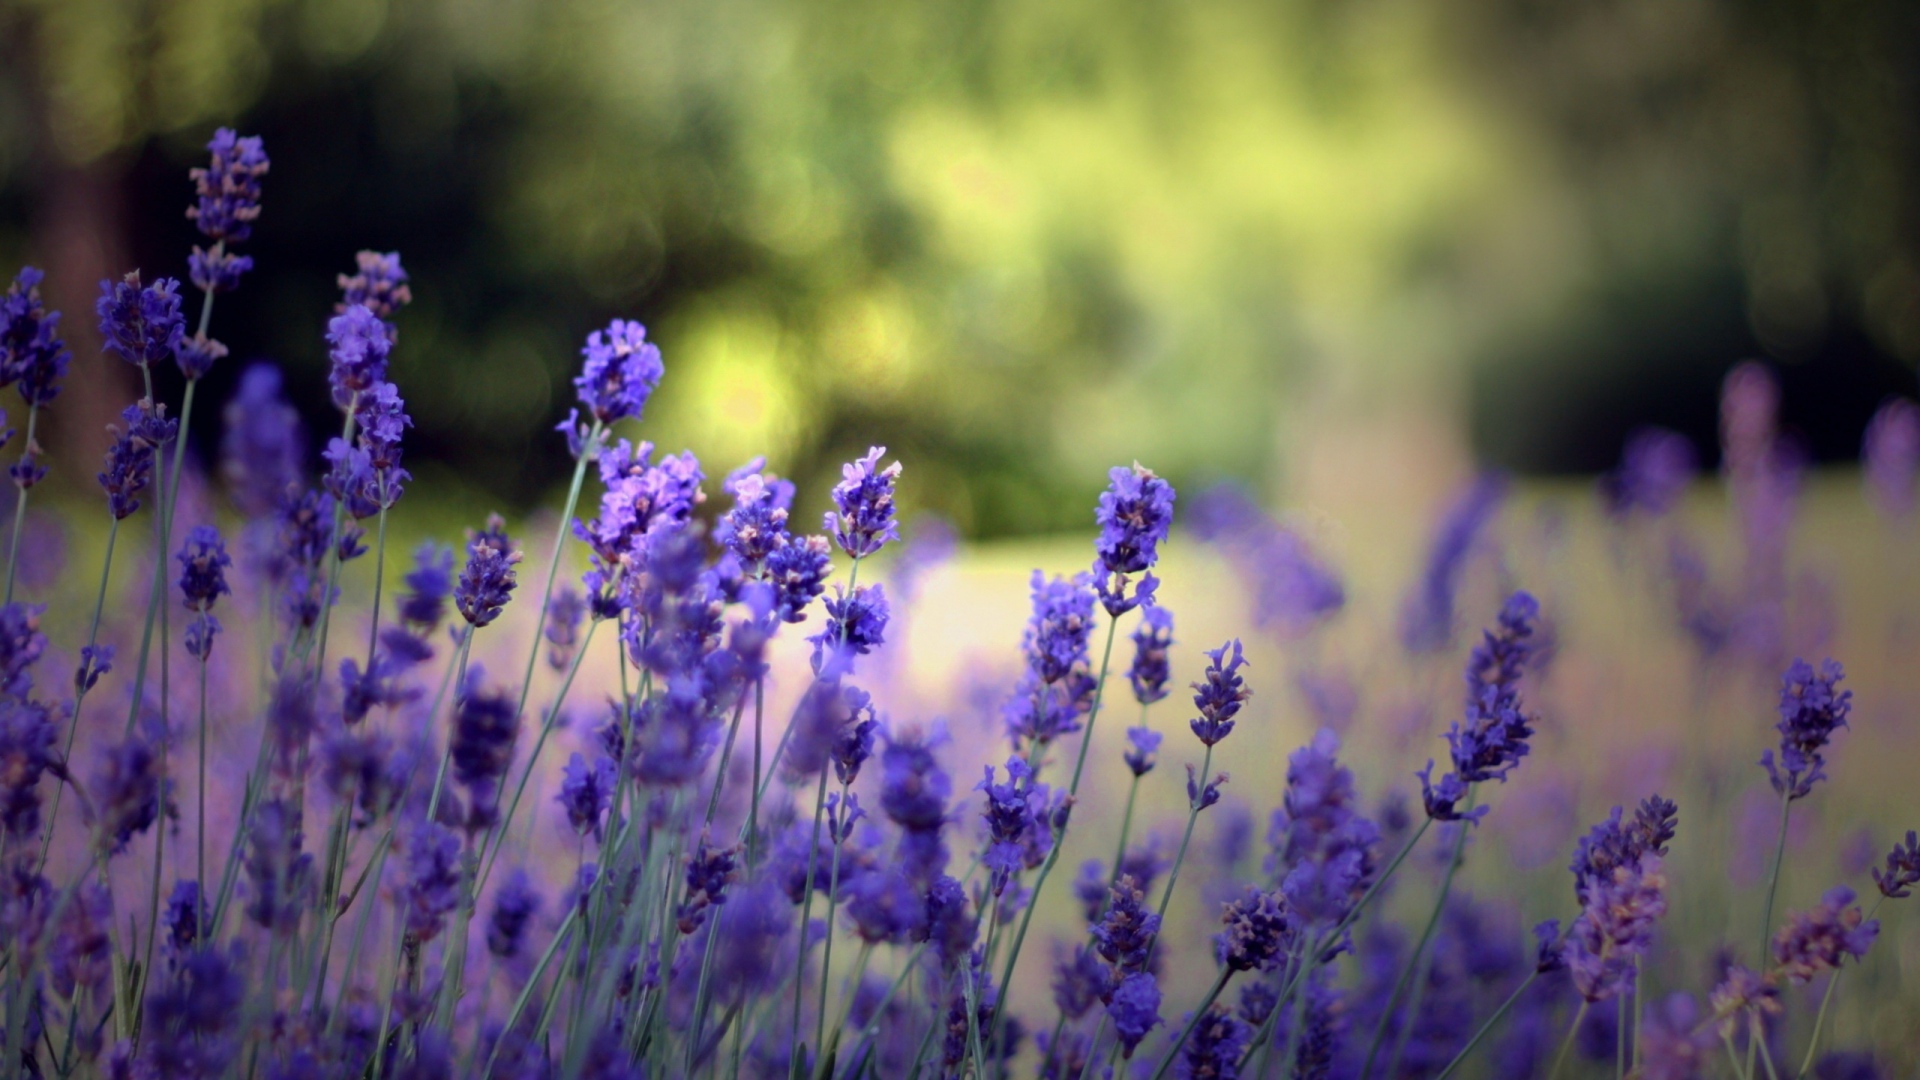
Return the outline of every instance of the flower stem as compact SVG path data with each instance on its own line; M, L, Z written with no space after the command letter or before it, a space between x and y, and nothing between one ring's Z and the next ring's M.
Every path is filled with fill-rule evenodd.
M818 782L807 863L801 918L799 924L799 954L796 962L803 971L808 949L807 939L814 889L818 843L826 793L828 769L823 765ZM794 983L789 1042L795 1061L799 1061L799 1043L798 1036L805 979L797 976Z
M12 604L17 570L19 543L27 507L29 488L17 478L18 493L8 552L5 594L5 603ZM38 402L30 406L26 437L20 462L25 466L34 444L37 422Z
M1754 969L1759 970L1765 968L1768 945L1772 935L1772 915L1778 883L1782 871L1791 807L1791 788L1782 794L1780 822L1775 851L1766 892L1760 929L1760 942Z
M1460 863L1470 824L1464 817L1458 823L1459 829L1443 880L1425 928L1387 1001L1368 1050L1360 1076L1365 1080L1371 1075L1373 1063L1402 994L1406 991L1417 969L1424 971L1422 961L1426 948L1431 941L1444 910L1451 886ZM1387 1072L1391 1075L1416 1018L1411 1008ZM1469 810L1474 803L1477 785L1470 785L1465 804ZM1420 996L1416 987L1415 1000Z
M82 653L82 671L89 671L93 665L92 653L98 644L98 636L120 520L113 517L110 525L95 606L91 618L87 645ZM81 679L75 687L75 702L68 724L61 761L70 767L72 751L88 689L88 679ZM36 873L43 870L48 857L62 797L67 785L55 785L52 802L47 816Z
M1547 1080L1555 1080L1564 1066L1575 1043L1577 1036L1591 1003L1583 1001L1575 1014L1572 1023L1547 1075Z
M1458 1069L1518 1000L1521 995L1539 975L1537 969L1526 977L1483 1024L1465 1046L1434 1080L1443 1080L1455 1073Z
M823 958L817 998L815 1054L824 1052L826 1014L831 975L831 961L837 903L837 895L842 844L839 832L850 829L851 823L848 816L848 784L841 784L839 811L842 820L831 838L834 846L830 872L827 915L823 945Z

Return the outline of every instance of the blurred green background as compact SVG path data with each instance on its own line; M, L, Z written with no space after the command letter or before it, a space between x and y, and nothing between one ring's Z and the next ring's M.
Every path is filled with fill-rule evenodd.
M132 391L132 373L99 358L88 315L96 280L132 267L185 276L187 170L216 124L264 135L274 163L251 251L260 267L214 319L237 358L276 357L325 431L323 326L340 272L360 247L401 250L415 287L393 371L418 422L408 462L422 479L522 510L548 494L568 463L551 426L565 411L580 338L612 316L641 318L664 348L670 374L649 411L648 433L667 448L693 447L716 474L762 450L808 490L869 441L890 444L916 473L908 495L979 538L1080 526L1107 465L1138 457L1182 483L1238 475L1275 496L1327 506L1360 488L1379 496L1478 459L1531 474L1596 470L1638 422L1676 425L1710 449L1720 373L1750 354L1774 360L1786 387L1785 421L1823 461L1852 457L1867 415L1885 394L1909 390L1919 349L1920 10L1898 0L1835 3L1695 0L1055 3L487 0L2 0L0 15L0 258L46 265L77 354L54 462L70 484L90 479L101 427ZM239 365L227 364L211 389L223 399Z

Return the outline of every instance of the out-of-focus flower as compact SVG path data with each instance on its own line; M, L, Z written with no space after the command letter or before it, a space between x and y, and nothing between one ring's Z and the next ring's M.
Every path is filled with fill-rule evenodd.
M1654 518L1662 517L1674 507L1692 480L1696 467L1696 458L1692 445L1683 435L1666 429L1650 427L1637 431L1628 438L1619 467L1601 481L1601 494L1609 515L1622 520L1641 514Z
M1785 977L1795 984L1804 984L1823 971L1837 970L1846 956L1862 959L1877 937L1880 922L1865 918L1850 887L1838 886L1825 893L1820 904L1806 911L1791 913L1787 923L1775 935L1772 942L1773 960Z
M1453 640L1456 600L1460 576L1503 503L1508 485L1498 474L1485 474L1475 480L1449 505L1436 528L1421 575L1403 602L1400 626L1401 643L1411 653L1427 653L1442 650Z

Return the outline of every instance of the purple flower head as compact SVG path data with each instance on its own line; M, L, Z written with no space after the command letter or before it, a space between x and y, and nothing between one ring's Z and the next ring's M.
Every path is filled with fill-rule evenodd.
M46 606L16 602L0 607L0 693L12 698L24 699L31 687L30 669L46 651L47 639L40 629L40 620Z
M356 804L353 825L365 828L399 805L422 755L403 748L396 750L392 739L380 731L343 725L322 735L319 752L322 778L328 791L338 799Z
M1651 844L1639 815L1633 827L1623 827L1617 807L1608 821L1595 828L1578 846L1573 866L1576 895L1583 909L1568 929L1562 953L1578 992L1589 1002L1603 1001L1629 992L1636 962L1650 945L1654 925L1666 911L1665 880L1659 848ZM1668 804L1660 804L1654 812L1661 813Z
M978 937L978 918L970 911L964 889L958 881L945 875L938 875L933 880L925 895L925 938L939 958L943 969L951 971L973 947Z
M794 726L782 764L789 778L800 779L815 776L831 762L843 731L848 727L872 718L871 698L866 692L850 684L843 684L836 678L815 679L809 686L794 714Z
M1278 892L1264 892L1250 888L1242 897L1225 905L1222 914L1224 929L1215 939L1216 956L1228 969L1236 971L1272 970L1284 959L1298 932L1295 919L1284 897Z
M1916 473L1920 473L1920 406L1907 398L1890 399L1876 411L1865 432L1862 450L1862 461L1868 496L1882 515L1891 521L1902 522L1910 516L1914 507Z
M865 456L843 466L843 480L832 489L831 496L836 508L825 515L824 528L850 557L859 559L877 552L885 543L899 539L894 494L903 466L897 461L881 470L878 465L886 447L872 447Z
M191 169L189 175L195 186L197 201L186 214L204 236L216 241L241 242L249 238L252 223L260 214L261 178L269 172L270 164L260 136L240 137L231 129L219 128L207 146L212 158L208 167Z
M1233 639L1216 649L1205 652L1210 661L1202 682L1192 684L1196 692L1193 701L1201 716L1189 722L1190 727L1205 745L1214 746L1233 731L1235 716L1251 693L1238 673L1244 662L1240 640Z
M807 536L796 538L771 552L766 559L765 568L767 579L775 589L775 609L782 622L794 624L804 621L806 608L824 591L824 581L831 568L830 544L824 536Z
M1172 486L1136 462L1131 468L1117 466L1110 471L1110 487L1101 495L1096 508L1096 522L1101 530L1095 542L1096 557L1090 577L1109 616L1116 617L1144 603L1150 605L1158 580L1148 573L1131 596L1127 593L1128 575L1147 571L1157 562L1158 544L1166 540L1171 523L1175 494Z
M198 943L200 925L210 922L211 910L202 895L197 880L177 880L160 917L161 943L171 963L176 964L190 953Z
M921 940L927 935L928 907L925 897L899 868L885 867L858 875L847 887L847 895L843 907L862 941L872 944L905 942Z
M1830 659L1824 661L1818 673L1805 661L1796 659L1783 677L1779 711L1782 718L1776 726L1781 738L1778 759L1771 750L1764 752L1760 762L1767 770L1774 790L1792 800L1809 795L1815 783L1825 778L1823 751L1836 729L1847 726L1852 694L1836 688L1845 675L1840 664Z
M143 833L157 821L164 809L171 809L160 751L147 737L137 731L124 741L110 746L102 753L91 790L97 845L112 855L122 852L134 836Z
M1535 957L1535 973L1545 974L1564 969L1565 961L1560 924L1558 919L1547 919L1535 925L1532 932L1536 942Z
M766 459L757 457L728 475L722 489L733 499L733 507L717 521L714 534L715 541L738 558L743 566L751 569L762 566L775 551L789 543L787 523L794 492L792 483L764 471Z
M1430 545L1424 571L1403 602L1400 627L1401 643L1411 653L1427 653L1442 650L1453 639L1456 597L1461 576L1471 555L1480 546L1482 535L1500 510L1506 491L1506 481L1497 474L1483 474L1461 493L1443 514Z
M116 437L106 456L104 470L97 477L108 498L110 511L116 519L125 519L141 506L137 497L151 479L158 449L172 439L178 424L165 416L165 405L154 405L150 399L143 398L122 412L123 428L114 429Z
M397 502L410 475L401 467L402 453L401 440L405 429L413 425L396 387L391 383L380 380L361 395L356 415L360 426L357 444L357 461L361 463L355 493L359 499L378 509L389 508Z
M176 349L174 359L183 376L190 380L200 379L209 373L214 365L229 354L225 344L197 332L192 337L182 337Z
M0 385L16 383L24 401L30 405L45 405L57 397L71 355L58 336L59 312L49 312L44 308L38 286L44 276L36 267L23 266L0 302Z
M434 822L422 821L410 827L401 843L400 885L396 895L404 913L404 935L409 946L417 947L436 938L444 928L446 917L459 904L463 875L460 841L454 833Z
M1882 895L1887 898L1904 898L1910 895L1913 886L1920 883L1920 836L1910 829L1902 843L1896 843L1886 857L1884 871L1879 867L1872 868L1872 876Z
M192 530L176 557L182 567L179 585L186 608L198 612L210 611L219 597L231 593L224 572L232 563L217 529L209 525L199 525Z
M1046 744L1081 729L1081 720L1091 709L1097 682L1084 666L1075 669L1059 682L1046 685L1032 669L1024 671L1012 694L1003 706L1003 715L1017 748L1024 741Z
M329 346L330 367L329 380L334 404L343 411L353 409L358 397L386 379L388 360L392 345L386 324L365 305L354 305L329 320L326 335Z
M1215 775L1212 780L1203 782L1195 766L1190 764L1186 766L1187 774L1186 789L1190 806L1199 809L1205 809L1217 804L1221 797L1221 789L1229 779L1229 775L1224 772Z
M1488 812L1489 807L1481 806L1468 811L1460 808L1468 793L1468 786L1456 773L1447 772L1436 783L1430 778L1435 764L1431 760L1416 775L1421 781L1423 804L1428 818L1438 821L1465 821L1476 822Z
M454 778L473 793L467 826L476 830L493 824L496 815L499 785L511 764L520 729L520 718L511 690L486 687L485 670L478 664L469 665L456 705L449 749Z
M838 586L834 597L825 602L826 620L821 632L807 639L813 644L812 665L817 675L830 667L850 667L851 657L869 654L883 643L890 612L883 585L857 585L850 594Z
M601 836L602 820L616 783L617 775L614 761L607 757L597 757L590 765L580 753L573 753L564 769L562 786L556 800L565 808L569 822L576 834L583 836L592 835L596 840Z
M138 270L129 272L120 282L102 281L96 308L103 349L142 369L173 359L185 332L177 279L162 278L144 287Z
M858 795L850 792L843 797L840 793L829 793L824 806L824 822L829 843L835 846L846 846L852 839L855 825L867 816L865 811L859 804Z
M1044 684L1054 684L1087 665L1089 639L1092 630L1094 595L1084 576L1047 578L1041 571L1035 569L1030 580L1032 613L1023 638L1022 647L1028 667Z
M1222 1080L1238 1076L1238 1063L1251 1038L1251 1029L1222 1004L1213 1004L1202 1016L1184 1045L1175 1067L1175 1075L1181 1080ZM1296 1058L1296 1066L1306 1063ZM1311 1075L1297 1072L1296 1076Z
M40 781L49 768L56 765L56 727L46 706L14 697L0 703L0 821L9 836L16 842L37 834L41 824L41 802Z
M611 425L625 419L639 419L649 397L665 372L659 348L646 340L646 329L638 322L614 319L605 330L590 333L582 350L584 360L580 374L574 381L579 402L600 424Z
M1754 1019L1765 1021L1782 1013L1779 990L1774 980L1737 963L1731 963L1727 968L1720 982L1710 994L1709 1001L1718 1020L1717 1028L1724 1037L1731 1038L1741 1033Z
M1108 1000L1108 1013L1121 1047L1123 1057L1130 1060L1135 1049L1151 1030L1162 1022L1159 1013L1161 995L1154 976L1146 971L1136 971L1120 979Z
M1310 924L1336 923L1345 917L1373 881L1380 829L1358 810L1359 800L1350 771L1336 763L1338 740L1331 732L1321 731L1309 745L1296 751L1289 759L1286 791L1282 805L1272 816L1268 837L1272 852L1267 867L1270 876L1282 882L1282 891L1297 916Z
M1086 1015L1114 989L1112 976L1108 968L1091 948L1080 946L1065 951L1056 941L1054 953L1054 974L1051 985L1053 999L1061 1014L1071 1021Z
M356 271L353 275L339 274L335 280L343 298L335 307L336 314L343 314L352 306L363 306L383 321L389 321L412 300L407 272L403 269L398 251L383 254L364 249L355 255Z
M1128 675L1136 700L1143 705L1149 705L1166 697L1166 685L1170 678L1169 650L1173 642L1173 615L1166 607L1155 605L1146 608L1132 637L1135 647L1135 654Z
M1090 931L1095 949L1121 975L1146 971L1149 964L1149 954L1160 927L1160 917L1148 910L1142 890L1133 877L1123 874L1112 887L1106 913Z
M1483 642L1472 651L1465 673L1467 688L1465 718L1453 724L1447 734L1455 772L1468 784L1504 778L1528 752L1534 718L1523 711L1518 685L1522 670L1533 655L1534 622L1538 616L1538 604L1527 592L1515 592L1502 607L1496 628L1485 631Z
M1847 955L1862 960L1879 932L1879 921L1865 919L1852 890L1843 885L1827 891L1818 905L1806 911L1791 913L1787 923L1775 935L1772 942L1773 959L1781 973L1795 985L1806 984L1822 971L1837 970Z
M705 921L708 908L724 904L727 897L727 886L734 880L738 861L736 848L712 848L703 835L693 854L689 856L685 876L685 894L676 914L678 930L684 935L692 934Z
M852 784L857 777L862 766L873 752L875 734L880 725L869 712L864 716L858 714L835 733L830 754L836 777L843 786Z
M1614 877L1616 869L1634 866L1646 855L1663 856L1677 829L1677 806L1657 795L1642 801L1631 821L1623 821L1621 808L1615 807L1606 821L1599 824L1577 842L1575 854L1569 868L1574 876L1576 898L1584 907L1592 901L1595 890Z
M934 751L944 739L939 731L929 734L913 728L883 732L885 745L881 753L882 772L880 806L884 814L902 830L902 866L916 881L931 882L943 873L948 857L941 836L947 822L947 802L951 794L951 777L939 763Z
M451 547L431 541L424 541L414 552L414 568L405 575L404 581L409 591L401 595L397 602L399 618L415 636L424 639L436 629L445 617L445 605L453 587L453 552Z
M1038 783L1024 759L1014 756L1006 762L1007 782L998 783L993 765L985 766L985 779L975 788L985 795L984 818L988 828L988 846L981 860L991 872L992 894L997 897L1003 894L1013 875L1028 865L1033 849L1051 845L1049 817L1052 807L1052 792L1046 785Z
M493 910L488 922L486 937L488 952L501 959L510 960L520 955L524 945L526 930L541 907L541 898L524 869L515 868L495 896Z
M1346 602L1345 588L1336 570L1322 559L1299 532L1275 521L1256 505L1239 486L1227 482L1204 491L1196 500L1191 518L1198 538L1221 549L1252 596L1255 622L1262 627L1275 627L1288 637L1304 634L1338 613Z
M1644 1080L1695 1080L1702 1075L1711 1056L1718 1051L1712 1030L1700 1024L1698 1006L1692 995L1677 991L1647 1009L1641 1026L1635 1033L1639 1041L1640 1060L1638 1075Z
M243 868L246 876L247 916L256 924L279 935L296 931L308 906L308 898L313 886L312 855L303 852L302 816L298 807L277 798L262 803L255 811L249 826Z
M1158 750L1163 738L1162 734L1144 725L1128 728L1126 734L1130 747L1124 754L1124 760L1135 777L1144 776L1154 768Z
M556 672L564 672L576 655L580 640L579 631L587 613L587 602L580 592L570 585L563 585L553 596L549 605L544 635L548 643L547 661L550 668Z
M298 412L283 399L281 371L271 363L257 362L247 367L223 413L224 431L221 447L221 469L231 498L247 519L270 516L303 480L306 441Z
M1601 481L1601 495L1609 515L1623 520L1641 513L1653 518L1662 517L1674 507L1692 480L1697 465L1693 447L1685 436L1666 429L1651 427L1637 431L1627 439L1619 467Z
M113 948L110 934L113 917L112 893L105 884L95 881L78 888L60 916L50 951L50 972L52 988L64 997L71 997L83 987L97 1000L108 992L113 969Z
M513 548L504 528L504 521L496 514L489 516L485 530L468 532L468 558L453 592L456 608L467 622L476 628L487 626L498 617L517 585L515 568L523 554Z
M635 447L624 439L601 453L597 461L604 488L595 520L574 522L574 533L592 548L597 565L587 584L598 595L612 583L606 579L620 568L638 569L630 565L646 557L648 542L657 537L680 531L691 518L694 508L705 499L699 487L703 478L698 461L690 452L666 456L656 465L650 461L654 446L644 441Z

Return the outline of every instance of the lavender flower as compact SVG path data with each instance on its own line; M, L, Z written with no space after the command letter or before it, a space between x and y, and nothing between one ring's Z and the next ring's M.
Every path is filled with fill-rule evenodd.
M1438 652L1452 640L1459 578L1482 535L1499 510L1506 494L1506 481L1494 473L1478 477L1447 509L1436 529L1423 573L1403 602L1400 629L1401 644L1411 653Z
M496 619L510 598L517 583L514 567L522 560L522 553L514 549L504 529L504 521L497 514L489 516L485 530L468 532L468 560L453 591L456 607L464 619L475 628L484 627Z
M1905 521L1911 514L1914 506L1916 473L1920 473L1920 406L1905 397L1886 401L1874 414L1865 431L1861 455L1867 491L1877 510L1891 522Z
M992 895L1001 896L1013 876L1028 863L1030 854L1037 845L1050 844L1049 823L1051 792L1047 785L1038 783L1025 760L1015 755L1006 762L1008 781L997 784L993 765L985 766L985 779L975 788L987 797L983 814L988 827L989 845L981 861L991 872Z
M1847 955L1862 960L1878 935L1879 921L1865 919L1850 888L1838 886L1825 893L1819 905L1804 912L1794 912L1772 940L1773 959L1781 973L1795 985L1806 984L1822 971L1837 970Z
M902 830L900 862L913 880L932 883L943 873L948 857L941 834L947 822L947 801L951 793L951 780L933 753L944 737L937 729L931 736L913 728L885 732L885 746L881 754L882 774L880 807L889 819Z
M108 747L102 754L91 792L96 815L96 843L110 854L123 852L134 836L143 833L157 821L167 800L168 781L163 777L160 751L148 738L137 732L122 742Z
M1190 807L1196 810L1205 809L1217 804L1221 797L1221 788L1229 779L1229 775L1223 772L1215 775L1213 779L1203 781L1202 776L1192 764L1186 766L1187 773L1186 790Z
M1071 579L1055 577L1050 580L1039 570L1035 570L1030 581L1032 612L1023 640L1022 648L1029 668L1044 684L1055 684L1087 664L1094 594L1083 577Z
M131 271L120 282L102 281L96 309L104 349L143 369L173 358L184 334L184 320L181 313L177 279L163 278L143 287L139 271Z
M97 476L108 497L110 511L116 519L125 519L140 507L138 496L151 478L157 450L172 439L177 429L177 423L166 418L164 405L156 405L144 398L122 412L123 428L116 430L116 439L108 451L104 471Z
M1148 969L1151 949L1160 927L1160 917L1147 909L1141 888L1132 876L1122 875L1113 885L1107 910L1101 921L1091 929L1095 950L1121 975L1143 972Z
M1534 622L1538 617L1538 604L1524 591L1511 595L1500 612L1496 628L1485 631L1482 643L1472 651L1464 674L1467 687L1465 717L1451 725L1447 734L1454 769L1436 785L1431 780L1432 761L1419 775L1429 816L1437 820L1479 819L1485 808L1463 816L1456 808L1471 785L1493 779L1503 780L1528 752L1534 718L1524 711L1517 683L1534 653Z
M41 825L40 779L57 761L54 749L56 729L47 707L15 696L0 703L0 825L15 842L36 835Z
M398 599L398 613L401 620L418 638L425 639L444 619L446 602L453 589L452 563L454 551L448 546L426 541L417 548L414 555L415 567L403 577L409 591Z
M857 777L862 766L872 754L875 734L880 724L868 711L864 716L858 713L835 733L830 754L836 778L843 786L851 785Z
M176 365L184 377L190 380L197 380L208 374L216 363L228 355L228 348L222 343L208 337L202 332L189 337L183 337L176 348L174 357Z
M1075 947L1070 951L1062 950L1056 942L1052 996L1057 1008L1069 1020L1076 1020L1088 1013L1113 990L1113 980L1108 968L1089 947Z
M579 644L579 631L587 612L586 600L580 593L570 586L563 586L553 596L548 609L548 616L544 634L549 646L547 657L549 667L556 672L562 672L568 667L577 652Z
M1135 647L1135 654L1128 675L1136 699L1143 707L1166 697L1166 685L1170 677L1169 651L1173 641L1173 615L1166 607L1155 605L1145 609L1132 637Z
M824 591L824 580L830 571L831 559L829 543L824 536L806 536L793 540L768 554L765 567L767 579L775 588L775 609L782 622L794 624L804 621L806 608Z
M1124 760L1135 777L1144 776L1154 768L1158 749L1163 739L1162 734L1143 725L1129 728L1126 733L1130 748L1124 753Z
M11 698L24 698L31 688L30 669L46 651L47 639L40 629L40 620L46 606L18 603L0 606L0 692Z
M360 395L369 391L378 383L386 381L388 358L393 345L386 324L365 305L354 305L329 320L326 334L330 360L329 383L335 405L343 411L353 410Z
M851 595L836 585L836 596L826 601L826 620L821 632L808 639L813 645L812 665L816 673L822 672L831 664L849 662L852 656L867 655L882 644L890 612L883 586L876 584L856 586Z
M1181 1049L1175 1073L1181 1080L1224 1080L1238 1076L1238 1062L1251 1038L1251 1030L1222 1005L1214 1004L1204 1014Z
M900 870L893 868L880 868L856 875L846 886L847 895L842 907L862 941L872 944L906 942L923 939L927 929L928 911L924 896Z
M222 414L225 427L221 448L221 469L231 497L245 518L254 519L271 515L301 482L304 469L305 438L298 412L283 399L280 369L267 362L256 362L244 370L235 393Z
M1646 1010L1642 1026L1637 1031L1641 1056L1640 1073L1644 1080L1693 1080L1701 1074L1715 1048L1712 1032L1698 1023L1699 1011L1694 998L1687 993L1674 993Z
M1221 916L1225 929L1215 938L1216 958L1227 968L1234 971L1271 970L1283 960L1297 935L1295 919L1284 897L1278 892L1264 892L1250 888L1242 897L1226 905Z
M685 876L684 898L677 911L678 929L684 935L691 935L706 919L706 909L726 903L726 888L734 878L737 866L737 848L713 848L703 836L695 851L689 858Z
M520 728L520 717L510 690L487 688L484 669L478 663L469 666L457 701L449 749L454 778L469 789L472 797L467 825L471 831L493 825L497 814L498 786L510 767Z
M1774 790L1792 800L1809 795L1815 783L1825 777L1822 752L1836 729L1847 726L1852 693L1836 689L1845 674L1840 664L1828 658L1817 673L1804 660L1795 660L1783 677L1780 707L1781 720L1776 726L1781 736L1778 760L1771 750L1764 752L1759 762L1767 769Z
M247 850L243 867L247 881L247 915L254 923L279 935L298 929L312 886L312 856L303 852L302 815L297 807L283 800L268 800L255 810L247 837Z
M1623 520L1640 512L1654 518L1662 517L1673 508L1692 480L1696 465L1694 449L1684 435L1661 428L1643 428L1629 437L1618 469L1603 479L1601 486L1602 498L1610 515Z
M398 901L403 911L405 941L410 948L416 948L436 938L444 928L446 917L459 904L463 874L460 841L451 831L431 821L422 821L413 825L403 840Z
M1345 606L1346 592L1337 572L1322 559L1300 533L1273 520L1236 485L1222 483L1200 494L1190 519L1199 539L1221 549L1235 568L1239 579L1252 595L1254 620L1262 627L1276 627L1285 635L1296 636L1309 632L1338 613Z
M527 928L541 907L541 898L523 869L515 869L495 896L493 910L488 922L486 941L488 952L503 960L512 960L521 954Z
M271 168L260 137L240 137L231 129L219 128L207 146L212 158L209 167L192 169L189 174L196 187L197 204L187 210L187 216L205 236L216 241L242 242L249 238L251 225L259 217L261 195L260 180Z
M1879 867L1872 868L1872 876L1883 897L1896 899L1908 897L1914 884L1920 884L1920 835L1909 829L1903 843L1896 843L1886 857L1884 871Z
M1719 1022L1717 1026L1721 1036L1732 1038L1755 1019L1765 1021L1780 1014L1782 1010L1778 988L1773 979L1759 974L1738 963L1728 965L1721 981L1710 994L1709 1001Z
M1651 943L1652 927L1666 911L1665 886L1661 855L1672 834L1672 804L1656 798L1644 803L1631 826L1623 825L1619 808L1579 843L1571 869L1575 878L1575 893L1583 910L1567 931L1563 956L1577 989L1588 1002L1603 1001L1629 992L1635 964Z
M1269 876L1282 883L1282 892L1297 915L1312 924L1335 924L1344 918L1374 880L1376 850L1382 838L1378 826L1358 811L1359 799L1351 772L1336 762L1338 740L1331 732L1323 731L1289 758L1286 792L1281 807L1273 813L1268 838L1272 851L1267 867Z
M665 372L659 349L646 340L646 329L637 322L614 319L605 330L590 333L582 350L584 361L581 373L574 381L580 403L595 420L604 425L611 425L625 419L639 419L649 397ZM566 427L577 426L571 416Z
M201 525L194 528L176 556L182 567L179 585L187 610L199 612L210 611L219 597L231 593L225 577L225 570L232 561L218 532L213 526Z
M577 835L590 835L597 840L601 836L602 818L611 799L617 777L615 762L609 757L597 757L590 765L580 753L573 753L564 769L562 787L556 799L565 808L569 822Z
M883 469L877 467L886 447L872 447L865 456L843 467L843 480L830 492L836 509L826 514L824 528L848 555L856 560L877 552L885 543L899 539L894 498L895 488L903 467L897 461Z
M1096 557L1093 578L1103 605L1113 618L1145 602L1150 603L1157 582L1148 574L1131 597L1127 595L1127 575L1148 571L1157 561L1158 545L1166 540L1171 525L1175 493L1171 485L1136 462L1131 468L1117 466L1110 471L1110 485L1098 500L1095 517L1101 531L1095 541Z
M156 988L145 995L143 1035L135 1075L145 1077L216 1077L224 1074L238 1053L239 1043L234 1031L243 1015L247 987L237 954L210 949L182 951L167 980L154 979Z
M11 383L17 386L24 401L31 406L49 404L59 393L71 355L58 336L59 312L45 311L38 287L44 276L43 272L31 266L23 266L0 302L0 385Z
M413 299L408 284L409 277L402 265L398 251L385 254L363 249L355 255L356 273L337 275L336 282L343 299L335 305L335 314L343 314L352 306L363 306L382 321L389 321Z
M1120 1043L1123 1057L1130 1059L1141 1041L1161 1022L1159 1011L1161 996L1155 977L1146 971L1136 971L1121 978L1108 1001L1108 1014Z
M773 553L790 542L787 523L794 492L793 484L765 471L765 458L757 457L728 475L722 489L733 499L733 507L716 523L714 540L736 556L744 567L751 569L763 565Z
M1234 638L1222 646L1206 653L1210 660L1203 682L1192 684L1195 690L1194 703L1201 715L1190 722L1190 727L1204 745L1213 746L1230 734L1234 726L1233 718L1251 693L1238 673L1244 662L1240 640Z

